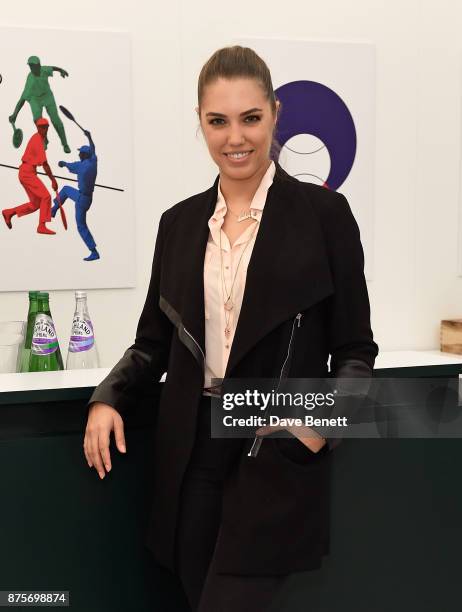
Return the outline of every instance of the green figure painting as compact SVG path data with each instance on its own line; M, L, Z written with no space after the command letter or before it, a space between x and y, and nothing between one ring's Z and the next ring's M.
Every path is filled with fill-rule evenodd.
M42 117L43 108L45 108L54 127L59 137L65 153L70 153L70 148L68 144L63 123L60 118L56 102L52 91L48 81L49 77L52 77L54 72L59 72L62 78L69 76L67 71L61 68L54 66L41 66L40 59L36 56L30 56L27 61L30 71L24 89L12 115L8 119L13 125L26 100L29 104L32 112L32 117L35 124L37 119Z

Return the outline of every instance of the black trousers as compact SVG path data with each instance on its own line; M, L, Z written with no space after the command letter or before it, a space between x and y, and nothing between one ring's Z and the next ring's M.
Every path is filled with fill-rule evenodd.
M199 409L198 426L195 444L183 484L176 540L176 569L193 612L265 612L279 586L284 582L286 576L235 576L230 574L222 575L216 574L213 555L220 530L223 482L228 472L239 457L244 440L232 439L210 438L210 420L211 398L203 395Z
M215 572L214 551L220 532L223 481L227 473L233 466L242 451L244 440L211 438L210 425L211 398L203 396L199 407L198 426L195 444L183 483L176 537L176 569L193 612L270 612L270 606L289 576L260 576L220 575ZM300 445L301 451L297 446L302 462L307 455L307 450Z

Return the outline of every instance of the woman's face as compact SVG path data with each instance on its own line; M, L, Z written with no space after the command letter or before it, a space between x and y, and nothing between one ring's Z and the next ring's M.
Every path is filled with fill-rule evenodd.
M201 127L211 156L219 168L221 174L233 179L242 180L253 176L260 171L266 170L276 118L271 109L270 102L266 99L263 89L255 79L242 78L230 79L221 78L205 87L200 110Z

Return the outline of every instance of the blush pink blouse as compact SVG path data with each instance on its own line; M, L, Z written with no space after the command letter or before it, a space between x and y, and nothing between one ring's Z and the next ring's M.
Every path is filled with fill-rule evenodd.
M206 363L204 381L204 387L212 386L211 378L223 379L226 368L241 308L246 279L247 269L262 216L268 190L273 181L276 165L272 161L251 201L250 212L255 222L245 229L232 246L222 228L227 208L219 183L216 207L208 223L210 229L204 261L204 296L205 318L205 349ZM226 324L221 271L220 250L220 232L223 260L223 268L225 285L228 293L235 277L232 294L234 307L229 313L230 335L226 338L224 331ZM237 268L241 255L242 259Z

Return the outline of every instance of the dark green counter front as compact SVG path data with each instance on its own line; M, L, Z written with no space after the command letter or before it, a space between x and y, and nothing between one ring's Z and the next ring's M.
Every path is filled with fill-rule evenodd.
M71 390L70 395L80 395L80 399L62 400L63 390L35 391L35 401L0 404L0 531L1 535L0 564L0 590L70 590L70 608L77 612L179 611L187 609L183 595L176 580L169 573L154 565L149 552L143 547L143 532L148 518L152 473L152 442L158 393L157 387L125 421L127 453L121 456L111 440L112 471L102 480L87 464L83 452L83 434L86 422L86 403L92 389ZM13 394L9 401L22 399L20 394Z
M0 394L0 590L69 590L71 609L77 612L186 612L188 608L177 580L168 572L156 566L143 545L143 535L151 503L152 451L159 385L125 420L127 455L120 455L111 440L112 472L101 481L94 470L87 467L82 448L86 417L86 401L92 389L71 390L68 399L60 392L38 391L25 398L20 394ZM431 440L365 439L344 441L334 452L332 488L332 533L331 554L320 571L298 574L291 579L278 612L343 612L347 610L370 612L447 611L459 608L459 584L462 544L462 487L461 483L462 439ZM456 376L462 369L454 367L450 374Z

